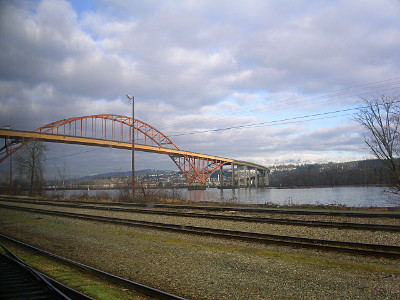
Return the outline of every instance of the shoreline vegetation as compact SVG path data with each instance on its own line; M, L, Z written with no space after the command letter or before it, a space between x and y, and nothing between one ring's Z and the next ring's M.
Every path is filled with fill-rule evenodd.
M301 189L324 188L347 187L385 187L390 188L390 186L386 184L350 184L348 185L333 185L311 186L262 186L256 187L252 186L247 188L264 189ZM119 190L119 188L114 187L103 187L105 188L93 187L86 188L78 187L72 187L65 190L87 190L85 189L98 191L107 190ZM186 189L190 186L181 185L183 186L171 187L167 186L163 187L147 187L144 189L151 190L163 190L182 189ZM62 188L44 188L43 191L62 191ZM219 186L206 186L207 189L219 189ZM224 187L224 189L238 189L237 187L231 188L233 187ZM245 189L245 187L240 187L241 189Z
M0 194L0 199L10 197L17 199L53 201L64 201L89 203L94 202L122 204L132 204L152 208L156 205L170 205L172 209L175 206L188 206L188 208L193 206L206 207L224 207L229 210L229 208L251 208L270 209L299 210L297 209L306 210L355 211L400 212L400 206L384 207L375 206L365 207L356 207L339 204L277 204L273 203L255 204L243 204L231 202L205 201L199 201L201 202L186 200L178 197L174 198L160 196L146 197L136 197L136 201L133 203L125 199L113 198L106 192L101 192L95 195L89 195L85 193L76 194L71 197L63 197L59 194L43 197L31 197L23 195L8 195Z
M281 189L331 188L336 187L364 187L368 186L389 187L392 183L386 168L378 160L365 160L340 163L302 164L278 165L270 166L269 185L260 188L270 189L274 188ZM30 191L30 195L40 195L42 191L83 190L123 190L126 195L131 188L131 172L111 172L70 179L64 171L52 180L41 181L41 185ZM149 169L135 171L135 178L138 190L150 191L174 189L189 188L186 180L181 172ZM14 177L11 183L7 176L0 177L0 193L10 192L14 194L26 193L30 184L23 178L18 175ZM231 189L226 184L231 182L232 170L224 170L224 186L220 187L219 172L215 172L210 178L206 187L211 188Z

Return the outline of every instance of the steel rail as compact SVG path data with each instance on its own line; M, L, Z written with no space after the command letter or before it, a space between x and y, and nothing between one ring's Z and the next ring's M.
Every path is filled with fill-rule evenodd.
M0 244L5 253L0 253L1 266L0 287L0 293L4 299L62 299L69 300L73 299L78 300L94 300L94 299L83 294L58 282L33 268L33 267L22 260L2 244Z
M310 210L287 209L265 208L232 207L210 206L184 205L159 204L155 204L154 207L161 208L188 209L195 209L209 211L232 211L254 213L276 214L299 215L313 215L345 217L375 218L389 218L400 219L400 213L379 213L359 212L337 211ZM146 207L146 204L137 204L135 205L141 207ZM132 206L136 204L128 204L129 203L123 205ZM116 205L122 205L121 203Z
M400 259L400 246L358 243L352 242L337 241L287 236L282 236L269 234L220 229L192 226L187 226L176 224L170 224L154 222L134 220L90 215L38 209L17 206L13 206L0 204L0 207L31 212L88 220L131 226L142 227L160 230L172 231L184 233L202 235L239 240L268 244L272 244L322 250L350 253L356 254Z
M285 219L261 217L239 216L231 216L216 214L211 214L188 212L161 211L145 209L96 206L83 204L77 204L59 203L48 201L45 203L26 200L8 200L0 199L0 201L23 203L37 205L44 205L62 207L108 211L129 212L143 214L163 215L183 217L201 218L206 219L223 220L240 222L263 223L297 226L319 227L330 228L379 231L400 232L400 225L373 224L361 223L337 222L314 220L305 220Z
M228 206L207 206L193 205L161 204L152 204L151 206L154 208L181 209L189 209L209 211L230 211L252 213L277 214L298 215L315 215L339 217L369 218L377 218L400 219L400 213L394 213L362 212L340 211L310 210L287 209L265 208L234 207ZM111 206L134 207L148 207L148 204L136 203L124 203L116 202L112 203L108 202L83 201L65 200L58 200L58 202L62 202L82 204L82 203L89 204L94 204L104 206L113 205ZM19 197L16 199L25 199L35 201L51 202L50 200L34 198L32 197ZM8 199L11 197L7 195L0 195L0 199Z
M161 204L152 204L152 207L157 208L180 209L190 209L210 211L232 211L254 213L276 214L299 215L318 215L325 216L344 217L367 218L385 218L400 219L400 213L394 213L362 212L340 211L311 210L286 209L266 208L233 207L231 206L209 206L191 205ZM61 202L65 202L93 204L101 205L105 206L110 205L128 207L148 207L148 204L134 203L111 203L88 201L74 201L66 200ZM32 200L38 200L35 198L29 198ZM49 201L47 200L39 200L42 201Z
M76 267L82 268L98 276L101 276L115 282L119 283L125 286L133 289L141 293L154 297L158 299L170 299L187 300L184 298L168 293L164 291L153 288L121 277L86 265L72 260L55 254L38 248L34 246L27 244L4 235L0 234L0 238L2 238L17 244L24 247L35 251L42 254L56 259L65 263L67 263Z

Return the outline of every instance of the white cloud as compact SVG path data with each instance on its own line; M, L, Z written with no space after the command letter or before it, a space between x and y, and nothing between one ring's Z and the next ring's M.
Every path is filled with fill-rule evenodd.
M15 1L2 1L0 7L0 119L16 128L29 130L50 122L79 115L110 113L130 115L131 108L124 95L129 92L135 95L137 117L168 133L184 149L249 160L278 161L335 159L344 160L364 154L362 147L362 138L354 124L344 118L292 124L272 123L277 126L256 127L181 136L173 136L181 132L202 131L275 121L352 107L362 95L369 93L399 93L398 85L400 76L400 20L400 2L393 0L377 1L281 1L269 2L257 0L234 3L230 1L150 1L98 0L94 11L80 11L79 3L62 0L44 0L35 2ZM334 93L329 92L359 85L359 89L349 89Z

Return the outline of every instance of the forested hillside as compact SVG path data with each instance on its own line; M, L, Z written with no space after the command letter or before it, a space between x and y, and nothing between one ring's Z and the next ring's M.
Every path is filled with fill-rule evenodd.
M378 160L366 160L364 161L358 161L342 163L311 164L276 166L271 167L270 186L277 187L298 187L321 186L361 185L380 185L389 184L389 177L386 170Z

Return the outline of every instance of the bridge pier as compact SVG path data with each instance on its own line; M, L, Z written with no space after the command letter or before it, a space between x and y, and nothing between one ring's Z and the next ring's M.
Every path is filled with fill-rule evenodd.
M223 164L220 168L219 178L220 188L223 188L224 183L223 172Z
M249 170L247 166L240 166L238 172L238 187L245 187L245 188L249 187L250 181L249 174Z
M257 168L255 171L255 186L258 187L260 182L259 171Z
M243 173L244 167L242 166L238 166L238 188L242 187L244 181L243 180Z
M229 180L224 180L227 178L223 177L226 175L226 172L224 172L223 166L220 167L219 172L219 179L218 177L219 184L219 188L234 188L238 187L239 183L238 184L239 179L235 178L237 177L237 170L238 166L232 163L231 164L231 179ZM227 184L226 186L224 185Z
M250 171L249 167L245 166L244 173L244 185L246 188L250 187L250 182L251 184L250 177Z
M259 172L258 182L258 186L265 186L269 185L269 172L265 170L260 169L256 170Z
M268 179L269 174L268 170L260 169L247 166L237 166L237 170L232 166L232 186L235 187L235 186L239 188L242 187L248 188L249 187L259 187L269 185L269 177ZM237 175L237 180L236 178Z
M231 163L231 182L232 188L236 188L235 175L235 164L233 163Z
M241 182L240 166L237 166L237 173L236 171L237 175L237 187L240 188Z

